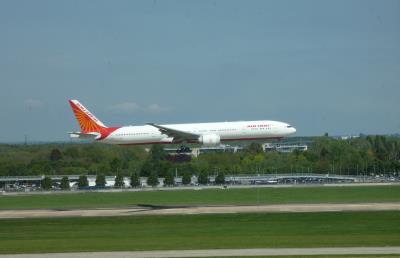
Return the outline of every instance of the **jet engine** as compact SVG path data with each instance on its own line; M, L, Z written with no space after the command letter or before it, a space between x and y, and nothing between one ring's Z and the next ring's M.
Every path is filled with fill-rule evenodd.
M201 135L198 140L200 144L202 144L206 146L215 146L220 144L220 136L215 134L210 134L206 135Z

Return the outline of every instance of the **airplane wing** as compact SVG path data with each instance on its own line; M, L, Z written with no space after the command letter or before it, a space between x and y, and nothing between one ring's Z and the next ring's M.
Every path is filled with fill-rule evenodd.
M100 135L99 133L94 133L96 132L90 133L73 132L68 132L68 133L70 137L70 138L87 139L93 140L97 139Z
M167 127L159 125L152 123L146 123L159 129L160 132L167 135L168 136L173 138L175 142L176 141L196 141L199 139L200 135L192 133L174 129Z

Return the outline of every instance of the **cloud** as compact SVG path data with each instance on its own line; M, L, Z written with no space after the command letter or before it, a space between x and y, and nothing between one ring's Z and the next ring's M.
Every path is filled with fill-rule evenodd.
M108 109L109 110L116 112L120 112L129 113L138 111L140 108L138 104L134 102L121 102L123 103L119 103L109 106Z
M34 99L28 99L24 101L25 106L30 110L35 109L39 109L44 107L44 103L40 100Z
M140 105L134 102L122 102L109 106L107 109L114 112L123 113L143 112L146 113L157 114L164 113L169 111L169 108L162 106L158 104L151 104L146 106L144 105Z
M147 106L145 110L151 113L164 113L169 111L170 110L166 107L161 106L157 104L152 104L148 106Z

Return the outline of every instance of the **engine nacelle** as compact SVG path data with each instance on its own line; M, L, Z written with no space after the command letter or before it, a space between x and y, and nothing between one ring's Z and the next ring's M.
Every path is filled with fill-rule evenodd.
M206 135L201 135L198 140L200 144L202 144L208 146L215 146L220 144L220 136L215 134L210 134Z

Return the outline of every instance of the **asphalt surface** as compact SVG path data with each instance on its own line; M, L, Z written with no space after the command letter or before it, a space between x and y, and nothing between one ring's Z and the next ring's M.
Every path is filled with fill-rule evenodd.
M0 219L23 218L58 217L88 217L123 216L146 215L169 215L192 214L212 214L235 213L252 213L259 212L266 213L289 212L331 212L335 211L339 212L344 211L400 211L400 202L394 202L392 203L369 203L321 204L286 204L268 205L246 206L197 206L185 207L163 206L149 206L125 208L95 209L83 209L61 210L44 209L28 210L0 210Z
M0 255L0 258L70 258L107 258L111 257L116 258L137 258L141 257L145 258L184 257L235 256L268 256L309 255L345 255L390 254L400 254L400 247L338 247L336 248L271 248L249 249L222 249L200 250L176 250L154 251L113 252L92 252L70 253L59 253L37 254L24 254Z
M166 187L153 187L135 188L113 189L85 190L52 191L40 191L12 192L0 191L0 196L18 196L41 195L64 194L78 194L88 192L92 193L95 192L132 192L165 191L170 191L214 189L224 189L223 187L214 185L208 186L188 186ZM319 184L284 184L252 185L228 185L228 189L236 189L259 188L302 188L325 187L360 187L379 186L400 185L400 182L367 182L365 183L341 183Z

